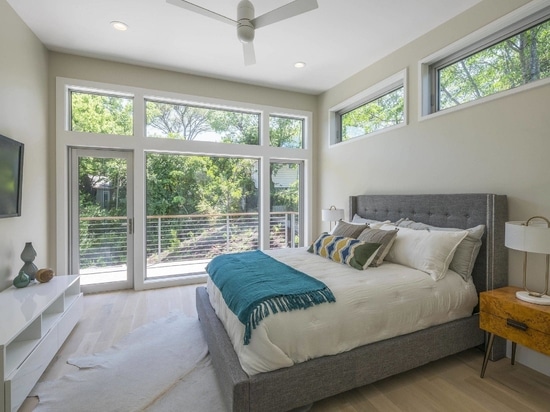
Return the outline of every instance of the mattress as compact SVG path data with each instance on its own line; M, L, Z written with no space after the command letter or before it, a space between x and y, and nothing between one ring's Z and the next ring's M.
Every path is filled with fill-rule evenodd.
M345 352L362 345L409 333L471 315L478 301L476 290L472 282L466 282L457 274L449 270L443 279L435 281L425 272L392 263L385 262L379 267L361 271L307 252L306 248L269 250L264 252L278 260L324 282L333 292L337 302L321 304L306 310L300 310L268 315L253 331L249 345L243 345L244 326L227 306L221 294L212 281L208 280L207 287L211 304L226 329L243 369L249 375L280 369L317 357Z

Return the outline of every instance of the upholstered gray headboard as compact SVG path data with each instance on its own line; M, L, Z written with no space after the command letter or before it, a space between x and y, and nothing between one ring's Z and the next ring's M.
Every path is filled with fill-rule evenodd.
M383 221L388 220L394 222L401 218L406 218L435 226L466 229L482 224L486 225L486 230L482 240L483 244L475 264L472 276L478 292L489 290L508 285L508 254L507 249L504 245L504 229L508 214L507 197L503 195L487 194L428 194L426 195L363 195L350 197L350 221L355 214L365 218Z

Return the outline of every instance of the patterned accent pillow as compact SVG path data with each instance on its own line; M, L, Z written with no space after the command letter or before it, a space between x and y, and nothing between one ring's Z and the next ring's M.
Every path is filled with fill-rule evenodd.
M369 224L358 224L350 223L340 220L332 231L331 234L335 236L339 236L357 239L357 238L364 229L369 228Z
M381 245L377 253L370 266L376 267L382 264L384 259L388 253L396 238L397 234L397 230L366 229L359 235L358 240L365 242L371 242L380 243Z
M369 265L375 257L377 252L381 245L378 243L368 243L347 237L331 235L327 233L324 233L309 247L308 252L313 253L339 263L348 265L357 269L362 270L367 269Z

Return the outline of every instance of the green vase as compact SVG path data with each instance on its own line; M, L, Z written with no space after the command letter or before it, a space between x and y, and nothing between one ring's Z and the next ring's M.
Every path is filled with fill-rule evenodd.
M24 262L24 266L20 269L26 273L29 277L31 281L35 279L35 275L38 269L33 262L37 255L35 250L33 247L32 242L27 242L21 254L21 258Z
M30 277L22 270L21 270L18 275L14 278L13 283L14 286L18 288L23 288L27 286L30 282Z

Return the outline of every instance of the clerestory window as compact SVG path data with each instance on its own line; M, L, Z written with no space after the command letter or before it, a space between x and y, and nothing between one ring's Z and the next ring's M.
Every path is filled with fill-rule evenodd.
M329 114L331 124L330 143L333 144L345 142L391 128L406 124L407 119L406 102L406 70L382 81L351 98L330 109Z
M429 58L423 62L428 76L424 76L424 104L423 115L442 111L504 92L535 84L550 77L550 8L546 8L526 17L508 17L504 20L515 21L496 24L494 30L484 30L485 37L473 40L462 41L461 48L451 46L448 51L439 52L436 58ZM493 31L492 35L486 35L486 31Z

